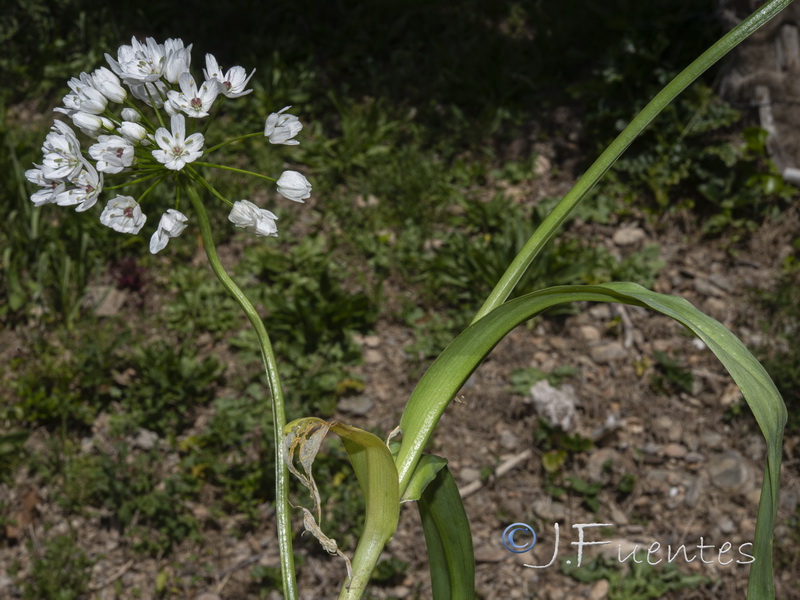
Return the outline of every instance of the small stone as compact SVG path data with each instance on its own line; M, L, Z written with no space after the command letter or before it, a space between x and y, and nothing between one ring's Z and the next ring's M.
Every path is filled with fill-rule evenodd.
M588 311L591 317L596 320L603 320L611 318L611 312L609 306L606 304L597 304L588 309Z
M716 432L712 431L706 431L701 434L701 442L703 446L712 449L721 449L724 439L722 435Z
M728 517L724 517L718 521L718 526L721 533L726 534L731 534L736 530L736 526L732 519Z
M612 241L619 246L627 246L635 244L643 240L647 236L644 230L638 227L625 227L617 230L612 237Z
M658 455L661 451L661 445L651 442L647 442L640 450L643 454L650 455Z
M535 501L532 508L536 515L545 520L552 522L563 521L566 517L566 510L564 505L560 502L551 500L550 498L540 498Z
M481 472L478 468L466 467L460 470L459 474L461 481L465 484L475 481L480 480Z
M609 587L609 582L605 579L599 580L593 585L589 595L589 600L603 600L608 597Z
M667 457L672 458L684 458L687 454L687 449L683 445L675 443L669 443L664 448L664 453Z
M500 434L500 443L502 447L506 450L515 450L519 449L519 440L517 436L513 434L509 429L503 429Z
M218 594L214 593L206 592L204 593L199 594L201 595L196 596L194 600L221 600L221 598Z
M481 563L496 563L508 558L509 551L501 547L494 546L490 544L485 544L475 549L474 556L476 562Z
M582 340L588 343L592 343L597 342L601 339L601 334L598 328L590 325L582 325L578 330L578 337Z
M723 295L722 290L705 279L698 278L694 280L694 285L695 291L704 296L719 297Z
M342 397L337 404L337 409L342 412L358 416L364 416L368 414L374 406L374 402L369 396L361 395L356 396Z
M370 348L376 348L380 346L382 341L380 336L374 335L367 335L363 337L363 344Z
M680 423L670 417L665 415L657 416L653 423L655 429L665 437L669 442L677 442L681 440L683 431Z
M737 451L731 450L728 452L711 457L706 468L712 482L719 487L731 491L744 491L752 479L752 475L743 457Z
M689 452L683 457L685 462L690 463L698 463L703 462L707 459L703 454L696 452Z
M620 359L626 358L628 354L620 342L607 342L590 347L590 356L593 361L598 364L607 364Z
M383 362L383 357L381 353L377 350L371 348L367 348L363 353L364 362L367 364L377 364Z
M693 508L696 506L698 501L704 492L705 488L705 479L699 476L694 478L688 487L686 494L684 498L684 502L688 507Z

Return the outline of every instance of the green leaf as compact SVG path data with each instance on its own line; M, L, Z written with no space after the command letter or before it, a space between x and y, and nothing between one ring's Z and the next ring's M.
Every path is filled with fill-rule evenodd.
M401 502L411 501L415 501L419 500L423 492L432 481L436 478L439 471L447 465L447 460L442 457L427 454L422 456L413 474L408 486L405 490L401 498Z
M419 497L418 506L426 540L432 584L432 600L475 600L474 582L475 576L475 567L471 531L458 488L447 465L437 461L438 468L432 481L424 489ZM443 461L440 457L429 457Z
M579 301L614 302L650 308L683 324L702 340L721 361L741 390L753 413L766 440L768 450L754 542L755 562L751 564L748 592L749 600L774 599L774 583L772 577L772 538L777 510L782 438L787 415L785 406L775 386L762 366L736 337L719 322L706 315L681 298L659 294L632 283L613 283L599 286L567 286L550 288L526 295L500 306L469 327L450 344L424 375L412 394L401 419L403 441L396 460L402 493L408 486L414 469L443 411L469 376L498 342L517 325L556 305Z

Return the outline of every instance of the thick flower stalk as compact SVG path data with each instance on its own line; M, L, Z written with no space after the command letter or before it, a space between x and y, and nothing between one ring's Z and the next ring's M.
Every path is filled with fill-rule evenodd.
M276 441L286 421L276 363L265 327L251 303L225 272L215 252L204 198L228 205L230 223L262 238L278 236L277 215L245 199L230 200L205 175L212 169L228 170L270 181L279 195L298 203L310 197L312 186L301 173L291 170L274 177L211 162L206 157L229 143L261 136L271 145L295 145L302 125L296 116L285 113L289 106L265 117L264 130L246 134L208 148L205 140L222 103L248 95L253 89L246 89L253 73L238 65L224 71L212 54L206 54L202 81L196 80L190 71L192 46L171 38L161 44L148 37L143 43L135 38L118 49L115 57L105 54L108 65L70 79L62 105L54 110L72 123L57 119L42 146L42 161L26 172L26 179L39 188L30 196L34 205L74 206L77 212L90 211L103 198L96 210L101 223L118 232L130 235L149 235L149 251L157 254L194 223L199 229L214 273L244 310L256 330L270 386ZM285 598L296 599L287 494L287 473L278 446L276 450L276 506ZM158 185L172 185L174 201L162 207L151 193ZM152 210L161 215L157 221L146 218ZM189 196L189 206L180 206L181 197Z

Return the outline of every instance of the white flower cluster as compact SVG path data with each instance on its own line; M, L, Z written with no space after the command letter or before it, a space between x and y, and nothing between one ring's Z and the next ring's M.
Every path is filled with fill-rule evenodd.
M136 200L132 196L118 195L109 201L99 217L103 224L119 232L137 234L147 221L140 204L153 187L168 175L177 174L206 153L204 134L199 132L187 133L187 117L194 131L194 119L209 117L219 97L237 98L253 92L247 86L255 70L248 75L244 67L236 66L224 72L213 55L205 55L204 81L198 86L190 71L192 45L185 46L181 39L168 39L162 45L149 38L143 43L133 38L130 45L121 45L115 58L105 54L110 68L101 67L90 74L83 73L67 82L71 92L63 98L63 106L54 110L70 118L73 125L94 142L84 150L74 130L65 122L56 120L42 147L43 161L26 172L26 179L41 188L30 196L35 206L50 204L74 206L79 213L94 207L106 183L103 178L124 177L112 190L150 180L155 182ZM261 236L277 236L276 215L246 200L234 202L229 218L235 225ZM264 135L271 144L296 145L295 137L303 127L296 116L286 113L288 106L268 116L265 122ZM163 215L150 241L150 252L157 253L186 228L187 216L171 207ZM311 185L298 171L285 171L277 181L277 191L290 200L301 202L310 197ZM210 190L211 186L190 168L186 180L191 184L199 181ZM165 126L161 110L169 117L169 129ZM115 105L125 105L118 111L113 110Z

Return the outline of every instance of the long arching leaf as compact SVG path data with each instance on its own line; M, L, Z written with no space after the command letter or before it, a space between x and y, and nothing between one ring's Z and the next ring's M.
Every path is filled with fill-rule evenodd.
M472 325L450 344L425 374L415 389L401 418L402 444L396 459L401 495L405 492L422 451L445 408L469 376L498 342L517 325L556 305L579 301L614 302L650 308L683 324L703 341L721 361L741 390L757 421L767 443L767 457L758 513L754 546L755 561L751 566L748 593L750 600L774 599L774 585L772 575L772 538L777 510L782 438L787 416L785 406L778 391L762 366L736 337L719 322L706 315L681 298L659 294L632 283L613 283L599 286L564 286L538 291L503 304Z

